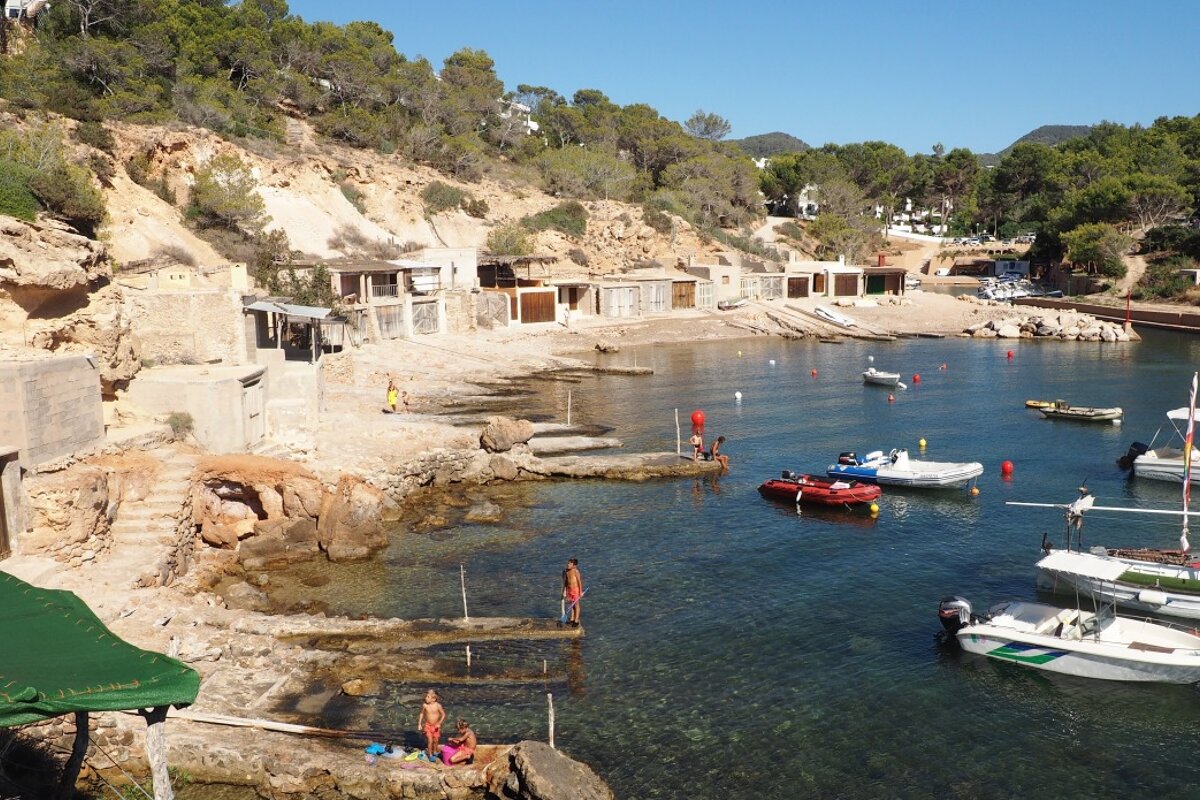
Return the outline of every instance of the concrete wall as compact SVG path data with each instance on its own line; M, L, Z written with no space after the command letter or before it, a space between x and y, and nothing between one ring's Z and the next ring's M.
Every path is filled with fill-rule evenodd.
M17 449L21 466L27 469L104 442L104 431L99 370L85 356L52 356L0 362L0 442Z
M456 248L424 248L414 260L440 267L441 288L470 289L478 287L477 248L472 247Z
M142 356L159 364L200 363L217 359L230 364L248 364L245 324L240 292L227 289L197 288L193 289L153 289L125 291L125 304Z
M215 453L231 453L244 452L263 438L266 425L266 409L269 393L264 366L235 367L176 366L143 370L130 385L127 398L140 407L154 414L188 413L193 419L193 436L207 449Z

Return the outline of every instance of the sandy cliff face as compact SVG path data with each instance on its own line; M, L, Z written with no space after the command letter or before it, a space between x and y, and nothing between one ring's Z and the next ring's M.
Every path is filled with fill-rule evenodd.
M352 149L328 143L289 146L255 141L253 152L200 129L181 130L116 124L118 166L137 156L145 156L155 179L161 177L177 196L173 207L145 189L131 190L120 165L113 188L106 192L111 220L104 233L119 261L146 258L168 247L189 252L199 265L211 265L216 254L185 227L182 216L195 172L216 154L233 153L253 170L270 220L266 228L284 230L293 248L321 258L355 254L350 247L335 244L338 231L354 231L367 240L415 246L483 247L490 230L556 206L562 200L503 176L486 177L478 183L464 184L397 156ZM586 256L589 270L602 273L620 271L646 259L685 259L690 255L713 255L723 249L703 241L689 225L677 219L674 232L660 233L645 224L640 206L612 201L584 202L590 216L587 233L577 238L548 231L535 235L537 253L558 256L566 268L572 266L566 254L576 249ZM420 192L435 181L457 186L489 206L485 218L478 219L458 210L427 217ZM357 204L348 200L344 189L358 195Z

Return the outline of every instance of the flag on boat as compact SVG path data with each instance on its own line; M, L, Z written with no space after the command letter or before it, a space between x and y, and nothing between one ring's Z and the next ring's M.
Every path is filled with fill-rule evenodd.
M1186 430L1184 449L1183 492L1185 512L1190 498L1190 487L1191 479L1190 475L1194 437L1197 385L1197 380L1199 373L1194 373L1191 388L1189 407L1189 418Z

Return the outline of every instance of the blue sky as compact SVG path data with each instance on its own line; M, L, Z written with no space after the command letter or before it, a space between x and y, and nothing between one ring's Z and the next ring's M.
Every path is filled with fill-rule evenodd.
M719 114L732 123L731 139L781 130L814 145L884 140L914 152L929 152L935 143L994 153L1041 124L1150 123L1157 117L1200 114L1200 7L1191 0L932 0L912 3L859 0L757 4L607 0L585 3L568 0L389 2L370 0L337 3L291 0L290 9L308 21L371 19L394 33L396 48L407 56L425 56L439 69L446 56L463 47L487 50L508 90L522 83L548 86L568 97L582 87L602 90L617 104L648 103L666 117L681 122L698 109Z

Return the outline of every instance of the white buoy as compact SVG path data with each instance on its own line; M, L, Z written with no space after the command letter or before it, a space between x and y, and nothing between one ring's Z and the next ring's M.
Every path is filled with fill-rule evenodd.
M735 400L740 401L742 398L742 394L740 391L736 391L734 395L735 399Z
M774 366L776 363L777 362L773 359L769 360L769 366Z
M874 357L869 355L868 357L868 361L869 363L873 363L874 361Z

